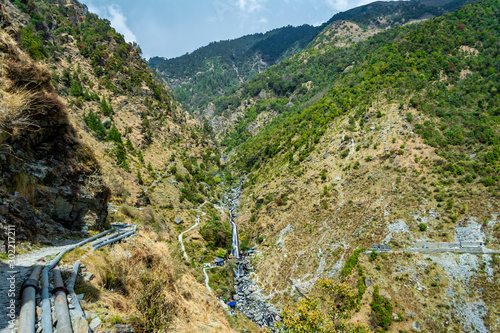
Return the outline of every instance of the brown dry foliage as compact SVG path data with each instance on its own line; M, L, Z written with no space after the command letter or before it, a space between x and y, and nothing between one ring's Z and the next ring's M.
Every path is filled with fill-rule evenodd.
M50 81L52 76L44 65L31 60L27 54L21 51L14 40L4 31L0 31L0 51L3 56L0 62L0 97L1 101L0 114L0 131L8 134L13 139L25 139L29 136L35 144L48 137L54 137L58 135L67 135L71 132L65 104L57 95ZM27 135L27 131L32 133ZM38 132L33 135L33 131Z
M170 326L176 310L180 307L179 297L174 275L170 264L172 260L164 243L148 243L144 242L140 245L135 243L133 250L129 245L116 245L110 250L100 250L85 262L89 271L95 274L92 284L101 290L98 296L99 300L107 304L114 310L127 317L134 316L138 318L137 324L140 331L155 331L166 329Z

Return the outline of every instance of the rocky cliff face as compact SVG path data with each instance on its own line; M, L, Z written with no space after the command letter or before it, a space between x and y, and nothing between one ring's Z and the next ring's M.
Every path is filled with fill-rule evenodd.
M107 201L110 192L100 179L100 168L91 150L77 139L74 128L70 124L65 104L57 95L50 81L52 76L43 65L35 62L19 48L16 42L7 31L15 35L15 29L10 24L10 17L2 7L3 23L0 33L1 70L0 83L0 94L2 101L0 109L0 222L3 229L8 225L16 225L16 240L30 240L49 241L64 234L103 228L107 214Z

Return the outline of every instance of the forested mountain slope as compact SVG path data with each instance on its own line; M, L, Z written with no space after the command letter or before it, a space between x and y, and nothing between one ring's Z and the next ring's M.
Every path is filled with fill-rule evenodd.
M249 135L253 135L261 129L261 125L294 104L310 100L314 96L318 99L335 77L330 66L338 66L339 70L350 69L349 65L343 61L348 58L327 59L325 52L329 53L334 48L343 48L364 40L387 29L408 23L426 19L441 15L453 9L458 8L464 1L457 1L434 2L406 1L376 2L336 14L326 23L321 26L321 31L308 46L297 59L301 58L303 63L299 71L287 72L288 63L275 65L268 71L259 75L237 88L235 93L227 93L222 97L215 99L203 110L202 114L209 122L221 140L235 125L247 127ZM254 116L246 117L245 112L253 113L253 108L258 106L262 99L272 103L272 107L266 107L267 111L262 112L261 119L256 120ZM315 48L317 56L310 58L309 55ZM337 50L337 54L352 52L348 49L344 51ZM237 119L242 118L245 125ZM229 144L227 140L223 144Z
M319 32L320 28L307 25L296 27L289 26L273 30L264 34L260 33L246 36L233 40L214 42L191 53L172 59L166 59L158 57L151 58L148 62L151 67L157 70L159 74L174 90L182 103L192 111L197 111L203 108L213 99L228 92L254 76L262 72L268 67L296 53L306 47L309 43Z
M201 325L212 324L211 331L229 332L233 330L215 297L206 293L202 271L185 265L176 236L194 223L196 214L202 213L197 207L206 200L218 201L222 192L220 179L214 176L218 172L224 172L214 143L198 122L179 107L162 81L152 75L137 45L128 43L104 20L87 11L87 7L75 1L15 1L1 1L1 92L2 106L0 113L0 223L16 226L17 251L24 252L75 237L96 233L112 222L134 223L138 228L137 240L89 255L84 263L95 278L91 281L79 281L75 289L85 294L86 310L104 321L99 329L112 329L115 324L127 324L142 332L168 330L190 331ZM211 258L228 246L231 234L227 221L221 219L211 204L205 203L199 225L205 231L186 247L190 255L193 246L205 248L204 255ZM76 253L62 260L71 264L84 253ZM245 320L231 320L234 327Z
M268 70L243 86L233 105L245 106L239 123L225 141L233 153L232 162L247 178L239 222L243 247L257 246L254 278L269 299L286 308L283 317L288 328L333 332L361 321L373 330L406 331L416 330L493 332L499 329L498 303L499 250L500 135L499 122L500 55L499 0L488 0L466 5L455 12L419 23L392 28L346 47L312 47ZM392 252L365 255L361 252L377 244L392 247ZM221 112L230 112L232 106L224 105ZM256 124L261 125L259 131L251 132Z
M356 26L349 27L349 37L342 39L346 41L350 36L355 42L384 29L414 21L435 17L456 9L467 1L463 0L428 1L412 0L414 1L391 1L387 2L379 1L336 14L329 21L318 27L307 25L296 27L289 26L273 30L263 34L255 34L246 36L233 40L214 42L191 53L172 59L167 59L159 57L152 57L148 62L173 89L181 101L191 112L200 112L212 101L222 95L231 95L238 86L262 72L270 66L274 65L307 47L310 42L316 39L315 44L325 43L330 39L328 31L335 30L338 24L347 21Z

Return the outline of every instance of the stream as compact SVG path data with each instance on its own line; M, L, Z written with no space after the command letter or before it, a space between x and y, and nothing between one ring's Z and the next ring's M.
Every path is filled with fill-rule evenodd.
M234 188L223 198L228 207L233 236L232 237L232 249L231 253L236 259L236 263L237 267L234 271L235 281L235 288L236 294L233 295L233 298L237 303L235 308L248 317L252 321L261 327L268 327L277 332L278 330L272 327L281 320L279 316L279 311L275 309L272 305L267 303L262 296L256 283L251 279L251 275L254 270L250 261L247 260L245 255L240 254L237 224L234 219L238 216L238 209L241 193L241 187L244 181L240 181L237 188Z

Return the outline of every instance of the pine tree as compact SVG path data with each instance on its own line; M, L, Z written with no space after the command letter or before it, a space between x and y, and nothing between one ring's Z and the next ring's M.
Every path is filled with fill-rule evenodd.
M141 163L144 163L144 158L142 153L143 152L139 150L138 153L138 158Z
M101 101L101 111L102 111L104 115L108 116L111 115L113 111L111 107L107 102L104 96Z

